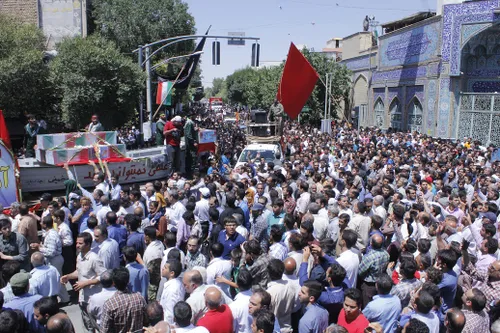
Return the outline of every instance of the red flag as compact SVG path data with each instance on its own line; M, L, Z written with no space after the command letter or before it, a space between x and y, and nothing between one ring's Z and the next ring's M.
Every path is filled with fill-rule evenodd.
M292 119L296 119L310 96L319 77L318 73L315 70L300 51L296 47L292 42L291 44L278 91L277 98L283 106L285 113Z
M0 110L0 140L4 142L4 144L8 149L12 150L12 148L9 134L5 121L2 110Z

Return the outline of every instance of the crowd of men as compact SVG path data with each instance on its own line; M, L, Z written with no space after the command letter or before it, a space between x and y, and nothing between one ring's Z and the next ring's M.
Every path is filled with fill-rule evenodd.
M91 193L79 187L69 171L65 197L55 198L48 192L41 196L41 217L31 213L26 204L14 204L0 220L0 253L3 288L1 292L0 332L70 332L74 329L68 317L58 309L69 303L68 285L77 291L85 332L170 332L251 333L294 332L304 333L343 332L500 332L500 254L498 243L500 164L491 160L494 149L468 139L457 141L441 140L416 133L384 132L374 129L354 129L346 123L333 126L331 135L291 121L284 124L283 141L286 158L282 165L264 164L251 160L242 167L231 169L234 151L227 150L223 172L216 167L207 176L194 171L187 180L175 171L168 180L147 183L144 188L120 186L118 178L95 166L94 189ZM176 132L164 126L162 130L165 134ZM38 236L38 225L42 231L41 242Z

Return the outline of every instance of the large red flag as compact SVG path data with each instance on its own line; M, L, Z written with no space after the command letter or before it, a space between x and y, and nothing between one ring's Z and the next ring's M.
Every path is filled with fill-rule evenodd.
M292 42L291 44L278 91L277 98L283 106L285 113L292 119L296 119L310 96L319 77L318 73L314 69L304 56Z
M12 148L9 134L5 121L2 110L0 110L0 140L2 140L7 148L11 150L12 150Z

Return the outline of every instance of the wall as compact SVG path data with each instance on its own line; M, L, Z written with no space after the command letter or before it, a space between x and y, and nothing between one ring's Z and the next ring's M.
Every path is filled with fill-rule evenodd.
M384 68L410 65L429 61L436 60L440 49L439 41L441 24L439 19L431 18L410 27L401 29L381 37L379 40L379 68Z
M85 7L85 0L40 0L40 22L45 35L49 38L50 46L54 46L57 42L61 41L64 37L71 37L84 35L87 34L83 30L82 18L82 2Z
M0 13L9 15L15 17L24 23L39 25L38 12L38 0L0 0Z
M372 36L371 32L360 32L353 35L347 37L342 40L342 44L343 59L348 59L359 56L361 52L365 51L371 48L372 44Z

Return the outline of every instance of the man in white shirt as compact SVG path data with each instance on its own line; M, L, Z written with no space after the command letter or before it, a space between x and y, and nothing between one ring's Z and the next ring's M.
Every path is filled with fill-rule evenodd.
M166 264L162 268L161 273L162 277L167 278L167 282L164 285L162 295L160 300L160 304L162 305L164 313L164 320L171 325L175 324L174 323L174 308L175 304L179 302L184 300L185 292L184 286L179 278L178 278L182 271L182 266L179 260L167 260Z
M284 263L280 260L276 259L272 259L268 265L268 269L271 282L269 282L267 291L271 296L271 308L277 319L281 328L291 327L291 314L295 304L295 300L294 287L290 288L288 285L288 281L282 279L285 268Z
M299 193L300 195L297 201L296 211L300 216L301 217L306 213L308 205L309 205L310 201L310 195L308 191L309 189L309 185L307 182L303 181L300 184L299 189Z
M302 306L298 297L299 291L301 290L301 286L299 280L296 274L297 263L294 258L288 257L284 261L285 270L283 274L282 279L288 282L288 288L292 289L294 297L294 306L292 312L294 314L301 310Z
M182 283L184 287L186 292L190 295L186 301L191 307L193 315L192 318L192 322L195 326L198 321L208 310L208 309L205 303L205 299L204 295L206 290L209 286L203 283L203 279L202 275L198 269L193 269L193 270L185 272L183 276ZM232 303L232 300L222 292L223 299L223 303L228 304L228 305Z
M224 250L224 246L220 243L215 243L211 245L210 254L211 260L207 268L207 284L210 285L214 284L220 288L226 295L226 296L230 297L230 286L224 283L217 282L217 277L223 277L229 280L231 279L232 264L230 260L223 260L222 255Z
M357 238L357 233L351 230L347 229L342 233L342 238L340 239L341 255L337 258L337 262L345 269L347 274L346 276L351 284L351 286L356 286L357 279L359 266L360 263L358 254L354 253L351 249L356 244Z
M186 210L185 206L179 201L179 197L178 190L173 189L166 192L167 196L164 198L169 206L166 211L165 216L167 216L167 220L169 221L169 227L168 227L170 231L177 231L177 225L180 220L182 220L182 217Z
M323 217L324 216L319 215L320 206L316 203L313 203L309 204L308 209L309 213L311 213L314 219L313 226L314 224L314 235L317 240L321 241L325 239L327 235L329 223L328 219Z
M343 195L340 195L338 200L339 212L339 216L345 213L346 215L347 213L352 220L353 213L351 209L348 207L350 206L349 203L347 196Z
M114 239L108 238L108 231L105 225L98 225L94 230L94 237L96 245L93 249L94 252L97 253L103 264L106 269L112 269L120 267L120 256L119 245Z
M199 190L201 194L201 200L196 203L196 207L195 208L194 213L196 217L197 218L202 221L210 221L209 211L210 207L209 202L210 195L210 191L207 187L203 187L199 189Z
M373 202L373 206L372 210L374 215L378 215L379 216L385 221L387 217L387 212L383 205L384 203L384 197L380 195L378 195L374 197Z
M146 247L143 257L144 266L148 268L148 265L151 261L159 258L163 258L163 252L165 248L161 241L157 240L156 231L155 227L151 226L145 228L144 232Z
M371 219L365 215L366 205L362 202L357 202L353 207L354 214L353 214L352 218L349 223L347 228L356 232L358 237L357 244L356 242L356 247L361 251L366 248L369 244L369 234L371 226Z
M103 307L105 302L115 294L116 289L113 285L112 276L112 270L108 270L101 274L100 278L100 282L102 286L102 291L94 295L90 296L88 304L88 312L90 317L94 322L96 326L95 327L97 330L100 326L101 322L101 318Z
M240 291L235 297L233 302L228 306L231 310L234 320L233 325L233 329L235 333L252 333L251 327L248 326L248 318L249 314L248 311L250 298L252 294L252 277L250 272L246 269L241 269L239 273L236 281Z
M111 208L109 206L109 200L107 196L102 196L100 199L101 205L101 209L97 212L96 217L98 221L99 224L105 224L106 222L106 214L111 211Z

